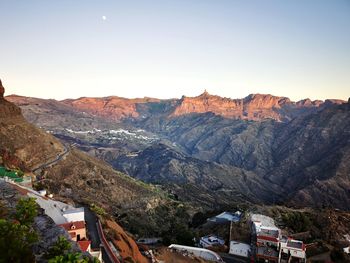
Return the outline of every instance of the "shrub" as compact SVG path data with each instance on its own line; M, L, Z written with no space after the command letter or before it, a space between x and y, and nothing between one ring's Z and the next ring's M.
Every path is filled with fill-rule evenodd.
M295 232L303 232L308 230L312 224L312 223L309 217L306 213L298 212L289 212L282 215L282 219L286 225L288 227L294 231Z
M90 209L97 214L101 216L105 216L106 215L106 211L101 207L97 206L97 205L93 203L90 205Z
M46 258L50 259L62 255L67 254L67 253L71 248L71 243L64 237L63 236L59 236L57 240L54 244L54 245L49 248L46 254Z
M34 221L34 219L37 215L38 214L37 205L34 198L21 198L18 202L16 206L16 210L15 219L16 219L22 224L27 226L31 225Z

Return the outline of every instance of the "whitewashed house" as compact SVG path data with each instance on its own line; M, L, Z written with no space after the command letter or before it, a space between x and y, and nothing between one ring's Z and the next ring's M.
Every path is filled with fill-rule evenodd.
M250 254L251 250L251 249L250 245L243 243L242 243L235 241L230 241L230 247L229 254L235 255L237 256L244 257L248 258Z

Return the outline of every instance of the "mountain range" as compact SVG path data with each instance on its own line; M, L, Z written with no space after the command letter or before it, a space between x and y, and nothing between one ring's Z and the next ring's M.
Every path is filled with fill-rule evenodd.
M252 94L242 99L221 98L205 92L198 96L164 100L151 98L129 99L117 97L71 99L60 101L24 97L12 95L5 98L20 107L28 121L55 135L59 139L111 164L114 168L133 177L154 185L159 185L182 201L210 208L237 202L247 202L271 204L276 203L302 207L307 206L321 207L328 206L348 210L350 197L350 110L349 103L340 100L312 101L308 99L294 102L285 97L278 97L270 95Z

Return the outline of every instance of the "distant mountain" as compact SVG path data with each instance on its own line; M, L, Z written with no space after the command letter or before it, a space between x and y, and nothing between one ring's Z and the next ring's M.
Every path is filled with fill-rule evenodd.
M207 91L196 97L186 97L184 96L180 99L176 99L162 100L151 98L129 99L117 97L93 98L87 98L71 99L60 102L80 111L115 121L121 121L130 118L141 119L155 116L155 115L172 117L184 115L192 113L202 113L211 112L217 115L232 119L261 120L270 118L279 121L288 121L302 114L309 114L332 104L340 104L345 102L340 100L327 100L324 102L319 100L313 101L307 99L296 102L291 101L285 97L278 97L266 94L252 94L242 99L232 99L211 95ZM8 100L16 100L16 98L9 97Z
M109 162L115 168L143 181L162 185L182 199L207 206L216 206L234 201L241 201L271 203L282 203L300 206L331 206L349 210L350 190L349 180L350 119L349 104L339 100L313 101L307 99L292 103L288 98L269 95L253 94L243 99L229 99L211 95L206 92L197 97L166 100L150 99L125 99L117 97L95 98L83 98L75 100L51 101L42 100L39 104L36 99L11 96L7 98L21 107L28 119L46 129L55 129L56 136L65 141L77 144L80 149ZM47 113L51 119L60 119L60 126L45 120ZM76 132L66 131L72 127L76 128Z

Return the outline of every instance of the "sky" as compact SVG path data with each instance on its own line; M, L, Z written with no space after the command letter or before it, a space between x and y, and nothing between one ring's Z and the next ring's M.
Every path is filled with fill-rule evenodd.
M183 96L197 96L206 89L209 93L226 97L241 98L253 93L272 94L298 100L305 98L318 99L335 98L347 100L350 95L350 0L157 0L129 1L79 0L0 0L1 21L0 26L0 76L7 93L34 97L59 99L85 97L100 97L112 95L131 98L138 97L177 98Z

